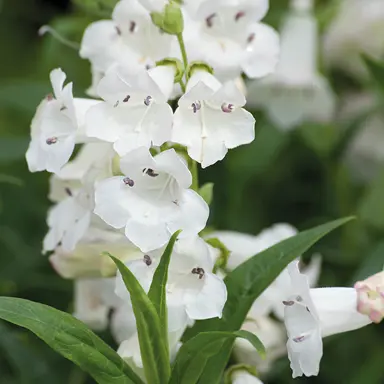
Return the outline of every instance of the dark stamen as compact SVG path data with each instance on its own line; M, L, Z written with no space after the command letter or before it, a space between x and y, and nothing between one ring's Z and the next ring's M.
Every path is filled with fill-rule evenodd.
M130 98L130 95L127 95L123 100L124 103L128 102Z
M206 18L206 24L208 28L209 26L209 28L213 26L213 20L215 16L216 18L216 14L214 13L212 14Z
M129 186L132 187L133 187L135 183L134 182L133 180L128 177L125 177L123 180L124 184Z
M73 195L71 189L67 187L65 187L65 192L66 192L68 196L72 197Z
M47 138L46 140L46 144L51 145L57 143L58 139L57 137L50 137L52 138Z
M193 105L191 105L194 113L195 113L199 110L201 109L201 103L198 101L195 102L191 104Z
M151 96L147 96L144 100L144 104L147 106L149 106L151 102L152 98Z
M197 268L193 268L191 272L193 273L191 274L195 274L199 275L199 279L202 279L204 277L205 273L204 269L199 267L195 267Z
M135 32L136 28L136 22L132 21L131 20L129 30L131 33Z
M53 94L51 93L47 95L46 98L47 101L52 101L54 98Z
M145 264L148 266L150 266L152 263L151 257L148 255L144 255L143 259Z
M152 177L156 177L160 174L156 173L155 172L154 170L150 168L145 168L147 169L143 169L143 173L144 171L148 176Z
M114 105L114 109L115 108L119 105L119 101L118 99Z
M222 111L226 113L231 113L233 111L234 105L229 103L230 104L223 103L221 106Z
M282 301L282 303L286 306L290 306L294 305L294 301L290 300L291 301Z
M60 109L60 111L63 111L67 109L67 107L66 106L62 106Z
M249 43L249 44L253 42L255 38L255 33L251 33L248 37L247 39L247 43Z
M121 29L117 26L115 26L115 29L118 35L120 36L122 33L121 34Z
M241 19L241 18L245 16L245 12L243 11L239 11L235 16L235 21L237 21Z

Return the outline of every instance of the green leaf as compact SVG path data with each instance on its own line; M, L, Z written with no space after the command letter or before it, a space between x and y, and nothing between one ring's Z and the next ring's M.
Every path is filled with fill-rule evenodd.
M362 263L358 269L351 282L351 285L360 280L364 280L370 276L382 271L384 267L384 240L374 247L374 249L366 256L364 258Z
M141 380L119 356L116 352L105 343L81 322L70 315L45 305L18 298L0 297L0 318L12 323L28 329L44 341L52 348L87 372L100 384L143 384Z
M382 94L384 95L384 63L376 61L376 60L366 55L363 55L362 57L369 72L372 78Z
M168 269L171 257L176 240L181 231L181 229L173 234L169 241L167 246L162 255L161 259L157 268L154 274L153 278L148 294L148 296L155 308L159 317L160 323L160 328L163 332L163 338L165 345L167 349L167 355L169 359L168 342L168 321L167 317L166 294L166 285L168 277Z
M118 259L109 255L115 263L121 274L126 287L130 294L133 309L136 320L136 325L138 333L141 355L146 378L148 383L155 384L162 384L168 382L170 375L170 366L167 347L168 339L164 340L164 333L160 325L160 320L155 307L131 271Z
M233 341L236 338L242 338L248 340L256 349L263 358L265 357L265 349L263 345L256 335L247 331L241 330L242 331L226 332L215 331L211 332L203 332L194 337L183 344L178 353L172 371L172 375L169 384L193 384L197 383L210 357L214 356L219 350L224 341L231 340Z
M198 191L199 195L203 198L205 202L209 205L211 204L213 197L213 190L214 184L212 183L206 183L201 187L200 187Z
M231 331L240 329L253 303L257 298L276 278L287 265L306 251L326 234L353 219L352 216L327 223L300 233L269 248L249 259L226 276L225 281L228 293L228 297L221 319L213 319L196 322L194 326L186 332L185 339L189 339L198 333L212 330ZM223 344L219 352L212 357L203 372L202 383L215 384L219 382L229 358L234 340L226 340Z

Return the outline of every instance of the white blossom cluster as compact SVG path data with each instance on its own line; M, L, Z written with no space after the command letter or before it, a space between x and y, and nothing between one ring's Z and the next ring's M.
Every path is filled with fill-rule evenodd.
M220 317L228 295L223 280L226 271L213 272L219 251L209 244L208 238L218 238L231 252L226 270L231 270L255 254L296 233L294 228L286 224L278 224L256 236L221 231L204 233L209 214L209 205L198 192L196 166L208 167L223 159L229 150L251 142L254 138L255 119L244 107L246 103L241 75L251 78L261 78L274 72L279 56L279 37L272 28L261 22L269 7L268 0L202 0L186 1L180 6L184 22L182 37L185 53L181 49L180 36L165 33L152 22L151 12L160 12L168 2L159 0L122 0L117 3L110 20L97 21L86 28L79 55L91 62L93 81L88 93L96 98L83 99L72 97L72 83L64 85L67 76L60 68L50 72L53 94L46 97L39 106L31 125L31 140L26 156L30 172L45 170L52 173L49 198L54 204L48 213L47 222L49 229L43 243L43 252L51 252L50 261L60 275L75 280L75 316L95 329L102 330L110 324L114 336L119 345L119 354L140 373L142 364L131 301L120 276L111 261L101 253L106 251L125 262L147 292L165 246L174 232L182 230L171 258L167 287L170 350L174 356L179 347L182 333L196 320ZM359 327L370 322L369 317L358 313L353 303L357 294L355 288L335 288L313 289L320 270L320 258L313 258L312 263L299 273L297 260L291 264L255 302L243 327L256 332L267 347L270 358L264 366L285 353L285 338L281 323L271 319L270 314L285 322L288 335L287 348L294 376L317 374L322 353L322 336ZM260 383L259 379L245 371L234 373L233 383ZM235 354L243 361L255 355L244 351L249 346L238 343ZM315 87L324 85L323 80L317 77ZM181 75L177 62L184 65ZM184 66L188 55L189 71ZM261 366L259 361L250 361L254 365Z

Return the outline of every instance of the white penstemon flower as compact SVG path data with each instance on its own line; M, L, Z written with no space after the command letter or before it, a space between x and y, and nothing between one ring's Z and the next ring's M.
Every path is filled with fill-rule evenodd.
M249 84L248 91L248 105L265 108L272 122L282 129L289 130L302 123L307 121L328 122L333 115L335 107L335 98L327 81L317 72L317 29L316 20L312 14L313 0L291 0L291 9L284 22L281 33L281 55L275 73L259 81L254 81ZM302 56L297 61L297 52L301 52Z
M169 268L167 287L167 304L170 312L169 319L169 329L173 331L178 329L192 320L206 319L216 317L221 317L222 312L227 296L226 286L221 278L212 273L213 264L208 246L198 235L178 240L174 248ZM163 250L162 249L146 253L140 260L127 262L127 266L135 275L143 287L145 291L149 290L152 279ZM123 298L128 298L121 276L117 278L116 294Z
M161 66L149 71L141 71L133 73L121 67L111 70L100 82L97 88L97 92L105 101L98 104L89 109L86 116L86 135L105 141L114 143L114 148L121 157L132 150L142 146L149 148L153 145L159 146L170 139L173 115L172 110L167 101L173 86L174 71L172 66Z
M255 118L241 106L245 106L245 97L233 82L222 85L215 77L206 71L196 70L188 81L187 92L179 99L179 106L174 115L173 132L172 141L182 144L187 146L189 157L202 164L203 169L223 159L228 150L253 141Z
M236 78L242 72L252 78L259 78L273 72L278 61L279 41L277 33L270 27L259 22L264 17L268 10L269 4L268 0L239 0L234 2L205 0L193 4L188 3L184 6L189 16L187 26L186 43L192 60L200 60L206 62L213 67L219 78L228 79Z
M319 367L323 352L322 337L357 329L371 323L371 319L367 316L359 313L357 309L358 303L358 291L354 288L320 288L310 289L306 277L299 272L298 263L294 262L287 267L291 278L291 288L283 303L285 307L285 321L288 337L287 347L293 373L293 377L318 375Z
M199 233L205 226L209 212L208 206L200 196L189 188L192 182L191 174L181 157L179 157L173 149L162 152L153 158L147 148L141 147L131 152L121 159L120 166L125 176L116 176L102 181L96 184L95 199L95 213L108 224L117 229L124 228L126 236L144 252L159 248L167 243L175 231L182 229L182 236Z
M86 110L96 102L94 100L80 99L74 99L72 93L72 82L64 86L66 75L61 69L55 69L50 74L50 78L54 94L46 97L40 104L32 121L31 128L31 140L26 155L29 170L33 172L46 170L53 173L58 173L63 166L67 163L73 152L79 130L79 124L82 120Z
M112 20L102 20L91 24L85 31L81 45L80 54L82 58L89 59L92 65L93 79L93 85L90 91L93 95L98 82L110 68L112 66L118 64L129 64L134 70L143 69L154 67L156 62L170 56L173 37L163 33L153 24L149 13L138 0L120 0L115 7L112 16Z

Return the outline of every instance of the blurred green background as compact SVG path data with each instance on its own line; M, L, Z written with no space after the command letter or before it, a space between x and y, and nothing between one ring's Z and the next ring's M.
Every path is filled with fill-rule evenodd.
M280 131L269 123L263 113L257 113L256 140L250 145L231 151L224 161L201 173L201 182L213 181L215 185L210 224L220 229L231 229L256 234L262 229L276 222L289 222L301 230L351 213L359 218L320 242L314 249L323 255L324 261L320 286L350 286L355 281L381 269L384 263L384 163L372 180L362 182L353 177L353 169L348 168L344 160L354 129L359 129L361 121L345 127L336 122L326 125L305 125L288 134ZM78 58L78 53L48 36L42 38L38 36L38 27L49 23L70 40L80 42L85 26L108 12L108 7L99 10L95 1L75 1L77 6L66 0L0 0L0 291L0 295L17 296L48 304L66 311L71 311L72 283L57 276L49 265L47 257L41 254L41 243L47 229L45 221L48 206L48 173L29 174L24 157L29 138L29 124L38 103L50 90L48 75L51 69L60 66L74 84L75 96L84 96L84 91L90 84L89 63ZM0 384L58 383L83 384L93 382L76 367L54 352L30 333L0 322ZM320 374L317 378L296 379L295 382L331 384L384 384L384 325L379 325L326 339ZM347 90L368 90L374 82L359 82L340 71L327 74L338 96L342 97ZM266 383L276 384L293 382L287 357L276 363ZM272 0L267 21L277 27L286 10L287 1ZM317 11L321 29L326 26L333 12L333 1L317 1ZM78 6L87 2L94 11L87 11ZM103 334L104 338L112 343L110 335Z

